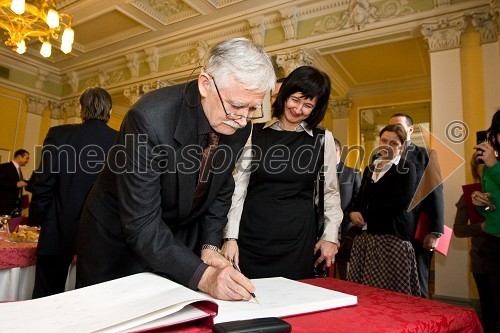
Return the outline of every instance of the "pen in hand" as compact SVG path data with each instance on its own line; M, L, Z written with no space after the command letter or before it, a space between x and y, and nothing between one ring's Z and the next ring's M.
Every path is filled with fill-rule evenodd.
M231 259L229 260L231 264L234 269L241 273L241 271L234 261ZM258 304L260 304L255 294L251 292L250 293L252 297L257 303Z

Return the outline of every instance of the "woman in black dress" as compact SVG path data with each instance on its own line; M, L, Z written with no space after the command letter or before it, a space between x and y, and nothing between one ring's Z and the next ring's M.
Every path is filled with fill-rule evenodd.
M330 80L326 74L310 66L296 68L284 81L273 107L273 118L266 123L255 124L245 152L240 159L235 176L236 187L224 235L225 239L222 251L226 258L234 260L248 278L256 278L281 276L293 279L312 278L314 265L326 260L326 266L330 266L338 248L338 229L342 219L336 173L335 145L331 132L316 128L325 115L330 93ZM314 206L316 181L320 167L324 163L326 169L324 197L325 207L325 229L319 240L315 239L317 229ZM319 251L319 256L315 262L314 254Z

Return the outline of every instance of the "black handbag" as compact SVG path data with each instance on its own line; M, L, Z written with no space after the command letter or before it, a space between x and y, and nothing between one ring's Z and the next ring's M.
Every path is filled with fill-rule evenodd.
M320 165L318 179L317 183L318 195L318 203L315 207L316 212L316 224L317 228L316 235L316 242L320 239L323 233L324 229L324 223L325 219L324 212L324 185L325 181L324 164L324 130L320 135L320 158L319 156ZM327 277L329 273L329 268L325 266L326 260L314 267L314 277ZM314 257L313 264L322 253L318 250Z

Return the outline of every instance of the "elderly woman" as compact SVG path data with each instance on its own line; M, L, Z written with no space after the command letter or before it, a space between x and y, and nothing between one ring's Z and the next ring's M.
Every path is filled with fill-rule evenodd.
M273 107L273 117L268 123L255 124L247 152L253 151L253 157L242 156L238 171L235 175L236 186L225 232L225 241L222 251L225 256L240 265L241 271L250 278L281 276L293 279L312 278L314 266L324 261L329 267L338 249L338 230L342 217L336 174L335 144L331 132L317 129L325 114L330 94L330 80L326 74L310 66L296 68L284 81ZM324 192L325 220L324 232L316 239L317 229L314 206L315 194L315 186L319 170L323 162L326 168ZM324 137L324 150L320 137ZM316 252L319 255L315 262L314 256Z
M378 158L369 166L365 168L360 190L354 201L349 214L352 224L367 230L360 235L355 237L352 249L348 280L355 282L380 288L413 295L420 295L414 250L410 242L410 227L411 217L408 208L415 191L416 175L415 166L402 158L407 135L403 126L399 124L385 126L379 133L380 142Z

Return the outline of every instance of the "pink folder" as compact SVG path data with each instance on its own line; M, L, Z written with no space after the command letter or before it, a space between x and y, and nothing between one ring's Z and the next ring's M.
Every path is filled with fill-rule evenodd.
M429 223L430 225L428 214L424 212L422 212L419 219L417 229L415 233L415 239L416 239L422 242L427 234L429 234ZM445 256L447 255L451 239L452 229L445 225L444 226L444 232L439 241L438 245L435 250Z

